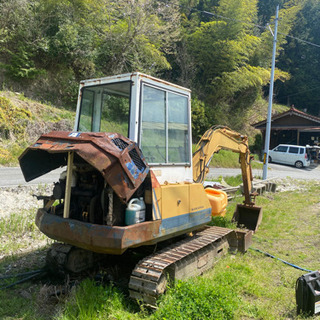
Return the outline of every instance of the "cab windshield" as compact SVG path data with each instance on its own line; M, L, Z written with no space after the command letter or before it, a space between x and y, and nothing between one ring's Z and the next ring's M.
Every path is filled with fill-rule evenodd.
M130 106L131 85L131 81L124 81L126 82L113 83L101 85L84 87L82 90L82 94L80 110L80 117L78 127L78 131L87 132L116 132L128 137L129 112Z

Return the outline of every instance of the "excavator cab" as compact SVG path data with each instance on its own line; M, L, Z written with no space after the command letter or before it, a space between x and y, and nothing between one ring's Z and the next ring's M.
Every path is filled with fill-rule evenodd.
M253 205L251 193L252 185L251 161L247 138L225 127L210 128L201 138L191 163L191 121L190 90L140 73L134 73L94 80L82 81L80 85L75 131L86 132L103 132L116 131L137 142L143 153L147 162L161 184L166 183L175 183L185 181L203 182L208 170L208 165L214 153L221 149L228 149L239 153L244 187L245 201L243 205L238 205L233 218L239 227L245 227L256 232L262 218L262 209ZM210 147L205 151L203 150L206 146ZM115 122L118 128L113 127Z
M137 143L150 167L154 168L154 172L160 184L165 182L174 183L187 180L192 182L192 158L190 90L141 73L132 73L98 79L81 81L74 132L117 132L129 138Z

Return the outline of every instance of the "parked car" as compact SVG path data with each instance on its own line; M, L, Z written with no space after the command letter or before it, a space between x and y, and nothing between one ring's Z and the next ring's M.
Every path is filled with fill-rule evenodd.
M306 146L290 145L285 144L281 144L269 151L269 159L268 157L269 162L275 162L283 164L293 165L298 168L306 167L310 165L310 160L308 155L307 148Z

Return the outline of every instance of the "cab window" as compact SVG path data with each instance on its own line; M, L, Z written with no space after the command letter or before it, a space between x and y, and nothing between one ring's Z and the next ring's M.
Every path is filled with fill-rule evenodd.
M148 162L153 164L176 163L190 163L189 129L188 97L144 84L142 90L142 105L140 135L140 145L145 157Z
M131 82L127 81L125 82L113 83L109 84L84 87L82 90L82 96L80 110L80 116L78 128L78 131L87 132L116 132L128 137L129 114Z

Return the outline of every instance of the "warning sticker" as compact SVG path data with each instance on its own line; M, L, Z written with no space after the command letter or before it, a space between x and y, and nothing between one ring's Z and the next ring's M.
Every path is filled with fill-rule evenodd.
M319 301L315 303L315 312L314 313L316 314L320 312L320 301Z

